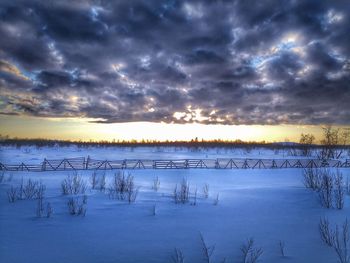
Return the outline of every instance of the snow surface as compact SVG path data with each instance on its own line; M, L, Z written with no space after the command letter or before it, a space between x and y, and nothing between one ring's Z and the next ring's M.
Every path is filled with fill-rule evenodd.
M323 262L328 263L337 262L334 251L322 243L318 230L319 217L327 216L332 223L342 223L350 213L350 196L346 197L345 208L342 210L321 208L317 194L306 189L302 183L302 170L298 169L194 170L136 170L130 171L135 178L135 184L141 187L136 202L132 204L109 198L107 194L91 188L89 182L92 171L79 171L89 186L86 218L68 215L66 202L68 197L61 194L60 187L61 181L71 172L15 172L5 174L5 179L0 186L0 263L61 263L68 262L87 263L170 262L175 247L182 250L187 263L204 262L199 236L201 232L208 246L216 244L212 262L220 262L226 256L226 262L241 262L240 246L250 237L254 237L257 247L262 247L264 251L259 262L296 262L300 263ZM243 151L226 152L221 149L216 156L217 149L206 152L189 152L184 149L180 151L143 148L132 151L125 149L117 150L114 154L112 149L83 149L77 152L73 147L53 149L49 148L24 150L11 148L2 148L1 161L9 160L13 163L36 159L87 156L102 159L134 158L137 152L138 156L162 158L204 157L208 154L208 158L241 156ZM11 204L7 200L6 191L12 186L19 186L22 176L25 181L29 178L42 181L46 186L45 202L50 202L54 210L52 218L36 218L36 200L21 200ZM192 193L196 187L198 191L197 205L184 204L175 204L172 198L173 188L187 177ZM283 158L283 153L260 149L244 154L248 157L261 156L272 156ZM278 244L279 240L285 241L286 258L281 257ZM160 181L160 189L156 193L152 188L153 180L157 175ZM202 189L205 183L209 184L209 199L204 199ZM344 177L350 177L350 169L340 169ZM109 183L116 171L108 171L106 175ZM213 205L215 197L219 192L219 202L217 206ZM152 208L156 204L156 215L152 216Z

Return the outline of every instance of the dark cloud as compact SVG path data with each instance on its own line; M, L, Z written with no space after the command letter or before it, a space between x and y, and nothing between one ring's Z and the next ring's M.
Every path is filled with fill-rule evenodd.
M281 123L300 124L350 124L350 6L347 0L335 1L308 0L304 1L277 0L259 1L248 0L224 1L117 1L15 1L5 0L0 3L0 86L1 95L0 114L51 117L85 117L97 122L159 121L184 123L191 122L237 124L277 124Z

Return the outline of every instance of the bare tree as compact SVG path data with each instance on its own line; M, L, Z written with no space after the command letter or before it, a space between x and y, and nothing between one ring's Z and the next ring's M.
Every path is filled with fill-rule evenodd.
M302 133L300 138L301 150L301 155L306 156L310 156L311 154L311 147L315 139L315 136L311 134L304 134Z
M322 145L323 145L321 150L318 156L321 159L331 159L333 158L338 159L342 156L344 149L344 147L340 147L340 146L344 146L347 144L350 137L350 129L338 129L334 128L331 126L326 126L322 128L323 130L323 138L321 141Z

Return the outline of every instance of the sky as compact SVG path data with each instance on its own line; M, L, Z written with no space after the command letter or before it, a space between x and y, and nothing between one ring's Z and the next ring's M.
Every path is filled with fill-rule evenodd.
M0 8L0 134L21 137L82 140L97 139L150 139L171 140L199 138L210 139L232 139L278 141L286 139L297 140L301 132L320 134L321 126L330 124L336 127L350 127L350 4L348 0L331 1L315 0L297 1L293 0L259 1L248 0L224 1L165 1L157 0L137 1L16 1L1 0Z

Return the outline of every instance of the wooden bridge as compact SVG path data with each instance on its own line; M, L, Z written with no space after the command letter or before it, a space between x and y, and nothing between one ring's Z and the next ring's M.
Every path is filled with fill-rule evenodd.
M5 164L0 162L0 171L53 171L76 170L102 170L125 169L250 169L270 169L293 168L312 168L327 167L350 168L350 159L342 160L298 159L258 159L236 158L199 159L161 159L157 160L141 159L107 160L100 160L92 159L89 157L81 157L75 158L53 160L44 159L41 164L28 164L24 163L16 164Z

